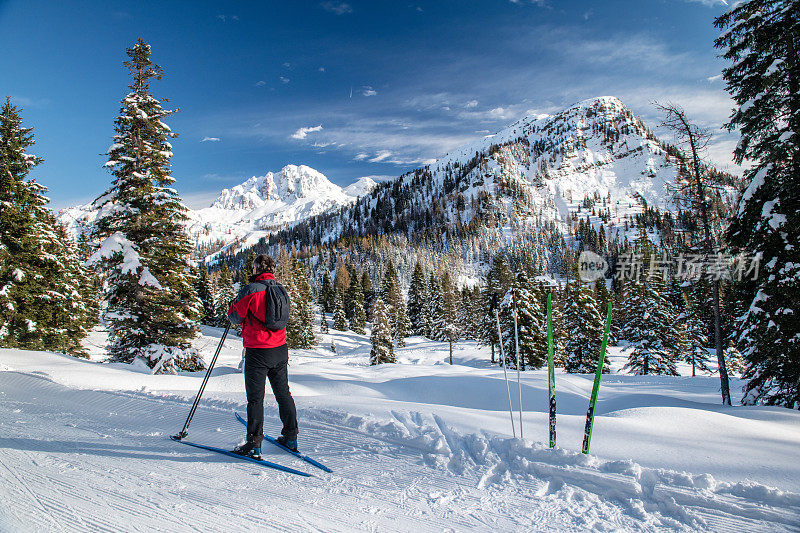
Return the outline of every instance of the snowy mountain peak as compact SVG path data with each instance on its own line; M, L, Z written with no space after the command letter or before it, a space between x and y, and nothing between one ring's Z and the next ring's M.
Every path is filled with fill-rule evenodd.
M350 196L359 198L368 194L379 184L369 176L366 176L359 179L354 183L344 189L344 192Z
M224 189L214 202L211 207L225 209L252 210L263 206L267 201L276 200L287 202L305 198L324 198L330 195L342 195L342 189L329 181L326 176L312 168L304 165L290 165L285 166L277 173L269 172L262 176L254 176L243 183L230 189Z

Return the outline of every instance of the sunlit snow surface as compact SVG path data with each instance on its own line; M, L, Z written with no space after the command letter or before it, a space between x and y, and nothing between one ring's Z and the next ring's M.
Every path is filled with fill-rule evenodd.
M88 340L92 362L41 352L0 349L0 531L123 530L191 531L287 530L300 531L546 531L625 530L797 531L800 513L800 412L780 408L719 406L718 377L639 377L614 373L603 377L590 456L579 453L592 376L557 374L558 448L547 449L547 381L545 371L523 372L524 440L512 438L502 368L488 364L488 350L467 342L455 344L454 365L449 366L447 344L412 338L397 352L399 364L370 367L368 336L340 332L322 335L317 350L291 351L290 384L299 409L301 450L333 468L334 474L325 474L279 450L265 448L266 459L311 472L316 478L301 478L171 442L167 437L181 428L204 372L153 376L144 367L102 362L106 335L99 329ZM244 428L233 418L234 411L244 412L243 376L237 371L242 342L235 336L226 342L190 431L190 440L230 448L244 437ZM210 360L222 331L207 327L195 343ZM266 431L278 433L277 409L268 393L266 404ZM615 372L624 364L624 352L612 348L610 361ZM732 390L738 393L742 382L733 379Z

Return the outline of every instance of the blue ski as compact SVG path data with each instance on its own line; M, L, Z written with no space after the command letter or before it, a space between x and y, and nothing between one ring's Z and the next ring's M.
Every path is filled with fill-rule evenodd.
M265 434L264 439L278 447L300 459L301 459L318 468L326 472L331 473L331 469L315 460L305 455L293 451L277 442L277 440ZM244 425L247 426L247 422L239 413L235 413L236 418Z
M266 467L294 474L306 477L313 477L311 474L297 470L275 463L263 460L259 460L249 457L236 454L230 451L214 447L177 439L171 436L170 438L174 441L194 447L218 453L238 459L249 461L260 465Z

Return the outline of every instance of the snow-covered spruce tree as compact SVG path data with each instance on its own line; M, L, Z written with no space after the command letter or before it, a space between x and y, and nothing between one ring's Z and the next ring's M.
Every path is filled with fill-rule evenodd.
M318 301L323 313L332 313L334 309L333 305L334 295L333 287L330 275L326 270L323 276Z
M208 269L204 262L200 267L196 283L196 290L202 304L202 310L201 323L208 325L216 325L216 311L213 285L209 276Z
M91 283L79 260L78 251L46 205L49 201L44 195L46 188L27 178L31 170L42 162L41 158L26 153L26 149L34 144L32 129L23 127L19 109L7 98L0 112L0 346L29 349L58 351L75 355L86 356L81 343L90 328L96 323L98 309L91 291Z
M370 363L373 365L385 363L396 363L393 347L393 338L387 307L383 302L381 298L376 298L373 304L373 317L371 337L372 348L370 354Z
M739 4L714 21L723 32L714 44L732 64L722 71L728 90L736 105L727 127L740 132L741 138L733 156L737 163L751 162L744 176L747 187L740 198L737 215L728 228L727 237L734 253L760 257L760 267L755 279L745 279L738 285L735 296L743 313L737 321L738 346L748 366L743 376L747 381L743 403L777 405L800 409L800 246L800 188L797 183L800 172L800 3L793 0L750 0Z
M415 265L412 275L408 295L408 316L413 334L423 336L428 335L425 318L427 295L427 287L424 273L418 261Z
M351 317L349 321L349 329L356 333L361 334L365 334L366 318L366 313L364 307L364 300L362 290L361 282L353 282L348 291L350 298L349 298L351 307L352 305Z
M427 299L424 306L424 316L423 323L428 331L427 337L433 340L442 341L446 339L446 328L447 324L444 309L444 297L442 287L437 276L431 272L427 286Z
M232 279L226 262L223 262L217 279L214 299L215 303L215 319L216 325L223 327L227 325L228 321L227 314L230 306L236 296Z
M597 369L604 327L605 319L598 309L592 289L578 279L577 270L572 278L568 283L563 295L563 307L560 311L562 315L564 363L565 371L569 373L594 373ZM610 372L607 358L604 363L603 372Z
M367 317L371 316L371 306L375 297L375 293L371 279L367 270L362 271L361 280L360 279L364 303L364 309Z
M498 254L492 258L492 265L486 275L484 287L481 296L482 310L481 314L480 343L491 347L491 363L496 362L495 351L498 344L498 335L495 311L491 307L494 298L500 299L510 287L513 276L506 260L502 255ZM499 352L497 356L499 361Z
M676 309L666 296L667 290L661 275L654 272L652 276L648 266L654 251L643 227L636 242L636 249L642 256L642 271L638 279L625 280L623 287L623 297L620 312L622 325L618 338L626 340L632 349L625 367L637 375L657 374L678 375L675 362L679 359L681 345L680 330L676 327L677 315Z
M290 348L300 348L305 349L313 347L316 343L313 331L313 319L314 315L313 302L310 285L302 262L294 255L291 264L291 281L287 288L291 303L291 310L288 324L286 329L287 335L287 343Z
M396 271L394 267L393 262L389 260L383 280L383 298L386 305L392 332L399 348L405 345L405 339L410 329L410 324L406 312L405 301L400 288Z
M168 139L176 136L162 120L174 112L162 108L161 103L149 93L151 80L163 78L163 70L150 59L150 45L139 39L127 52L129 60L124 62L132 78L129 93L122 99L120 114L116 119L114 142L108 151L109 160L106 165L114 176L112 186L93 203L99 211L93 230L94 237L102 241L98 250L90 260L104 276L106 315L109 325L112 359L131 363L138 357L159 373L203 369L203 360L189 342L197 333L197 322L202 312L202 305L195 290L189 259L192 249L183 225L187 211L178 194L170 185L175 181L170 172L171 146Z
M347 331L347 325L344 304L344 299L342 295L342 291L337 290L335 293L334 300L333 325L332 326L334 330L343 331Z
M684 324L686 338L685 343L685 348L683 352L683 360L692 366L692 376L695 376L697 369L706 372L711 371L708 365L709 359L707 330L707 326L702 319L698 308L687 294L685 300L686 304L682 314L678 316L677 322Z
M503 333L504 351L514 365L517 360L514 325L513 306L514 297L516 299L518 340L521 360L521 370L528 365L536 369L541 367L546 361L547 351L546 326L543 325L546 318L538 288L531 283L525 271L521 270L500 304L500 311Z

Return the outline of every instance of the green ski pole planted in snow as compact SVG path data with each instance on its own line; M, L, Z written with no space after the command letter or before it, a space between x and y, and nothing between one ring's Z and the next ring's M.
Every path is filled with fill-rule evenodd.
M556 411L555 384L553 350L552 319L552 295L548 293L547 302L547 328L548 350L548 381L549 403L549 444L552 449L556 444Z
M600 355L594 381L593 388L587 413L582 451L584 454L588 454L591 438L594 417L594 413L600 384L605 354L610 328L612 313L612 303L609 302L604 334L602 341Z

